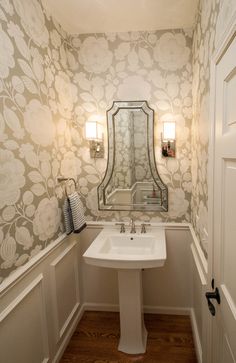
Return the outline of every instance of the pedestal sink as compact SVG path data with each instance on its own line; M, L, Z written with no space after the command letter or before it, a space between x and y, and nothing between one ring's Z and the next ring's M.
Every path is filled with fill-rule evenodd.
M149 227L148 232L142 234L139 232L134 234L126 233L121 233L115 228L108 227L102 230L92 243L83 256L87 263L96 266L111 268L116 268L118 272L120 319L120 340L118 348L119 350L129 354L135 354L144 353L146 349L147 332L144 323L143 315L142 280L142 269L160 267L164 265L166 258L166 244L164 228L156 227Z

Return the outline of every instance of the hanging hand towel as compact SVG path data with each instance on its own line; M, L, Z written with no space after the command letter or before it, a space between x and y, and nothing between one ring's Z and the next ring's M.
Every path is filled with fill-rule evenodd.
M66 198L63 205L63 212L65 224L66 234L68 235L72 232L73 232L74 227L73 226L73 221L72 214L69 202L67 198Z
M83 206L81 201L77 192L74 192L68 196L70 206L72 214L74 228L74 232L77 233L81 232L86 226L86 224L83 210Z

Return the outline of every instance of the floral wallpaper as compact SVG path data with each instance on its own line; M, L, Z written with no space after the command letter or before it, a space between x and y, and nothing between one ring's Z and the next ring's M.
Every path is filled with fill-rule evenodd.
M155 221L189 221L191 188L190 161L191 157L190 134L192 105L191 90L191 56L192 34L187 30L98 34L78 36L68 36L52 18L47 9L47 2L35 0L0 0L0 45L3 50L0 54L0 161L1 165L0 174L0 255L1 279L26 262L64 231L61 207L64 196L63 187L57 184L57 175L76 177L79 185L78 190L84 205L87 220L106 220L127 219L131 213L135 219ZM96 113L103 116L114 100L141 100L147 100L156 113L156 155L159 171L164 182L168 185L170 205L168 213L114 212L99 212L97 208L97 187L103 177L106 166L106 158L97 160L90 159L88 142L84 138L84 126L86 119ZM177 124L177 158L172 160L161 159L160 148L161 121L175 117Z
M235 0L201 0L199 4L199 14L194 32L193 43L193 110L192 133L192 181L193 185L192 192L191 208L192 214L191 219L198 237L198 238L207 257L208 217L208 187L207 183L208 171L208 157L209 119L209 104L210 82L210 63L211 57L229 23L233 13L236 11L236 4Z
M81 160L81 172L78 178L80 192L86 206L86 219L91 220L125 220L131 216L136 219L156 222L161 221L190 221L191 177L191 141L190 136L192 112L192 69L191 62L192 32L187 30L165 31L94 34L74 36L68 37L71 47L70 51L78 62L77 68L73 71L73 83L77 85L79 90L75 119L77 123L77 131L80 142L76 141L79 146L75 152L77 157ZM106 130L105 112L111 107L113 100L147 100L149 104L155 111L155 124L156 132L155 136L156 156L159 173L169 189L169 212L165 213L147 212L99 212L97 206L97 185L102 180L107 160L94 160L89 157L88 143L83 139L83 132L85 121L96 113L104 118L104 126ZM161 158L160 140L163 120L169 120L175 118L177 126L177 157L171 160ZM141 167L138 174L142 174ZM105 146L107 136L105 134Z
M191 152L190 135L192 103L191 92L191 56L192 34L187 30L98 34L78 36L68 36L52 18L47 9L47 2L35 0L0 0L0 45L3 50L0 54L0 190L0 265L1 269L0 280L25 263L64 231L61 207L64 196L63 186L57 184L57 175L76 177L79 185L78 190L85 208L85 212L87 220L106 220L127 219L131 213L135 219L155 221L190 221L191 180L190 167ZM97 208L97 187L104 175L106 164L106 158L98 160L90 159L88 142L84 138L84 126L86 119L96 113L103 116L114 100L139 100L144 98L155 111L157 131L156 138L156 155L159 171L164 182L169 186L169 213L113 212L99 212ZM160 152L161 121L175 117L177 124L177 158L172 160L162 159Z
M45 13L40 3L36 0L0 0L0 7L0 123L0 281L12 271L26 262L64 231L61 215L60 200L57 194L62 192L55 180L58 175L67 173L68 169L75 168L70 127L71 112L77 99L78 88L70 82L69 61L66 51L66 34Z
M47 8L47 1L33 0L0 0L0 168L0 281L54 240L64 231L61 207L64 197L63 187L56 182L59 175L76 177L87 220L125 220L131 216L136 219L157 222L161 221L192 222L206 254L207 222L207 189L209 86L210 58L228 23L236 6L235 0L200 0L199 13L194 31L183 29L140 32L94 34L73 36L66 34L51 16ZM146 100L155 112L155 151L158 169L162 179L169 189L169 209L168 213L97 211L97 187L104 175L107 157L95 160L90 158L88 142L84 138L84 126L86 120L96 114L102 115L105 133L105 148L107 140L105 113L114 100ZM162 159L160 148L160 139L163 120L176 120L177 130L177 152L175 159ZM139 176L144 172L139 167Z

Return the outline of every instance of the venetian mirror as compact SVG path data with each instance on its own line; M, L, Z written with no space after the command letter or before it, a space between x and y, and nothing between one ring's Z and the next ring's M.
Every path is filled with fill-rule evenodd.
M106 172L103 180L98 188L98 204L100 210L136 210L159 211L168 211L168 190L166 186L162 181L158 173L155 160L154 147L154 112L148 105L147 101L116 101L107 112L108 142L108 159Z

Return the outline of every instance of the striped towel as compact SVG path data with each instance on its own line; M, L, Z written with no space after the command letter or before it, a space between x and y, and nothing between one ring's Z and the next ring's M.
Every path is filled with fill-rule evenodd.
M77 192L71 193L68 197L71 210L73 223L74 228L74 232L77 233L81 232L86 226L86 223L83 210L83 206L81 201Z
M66 198L63 205L63 212L65 224L66 234L69 235L74 230L72 214L69 202L70 201Z

